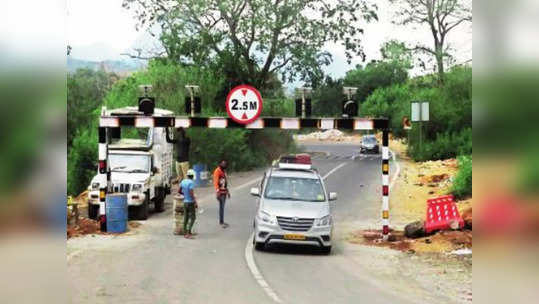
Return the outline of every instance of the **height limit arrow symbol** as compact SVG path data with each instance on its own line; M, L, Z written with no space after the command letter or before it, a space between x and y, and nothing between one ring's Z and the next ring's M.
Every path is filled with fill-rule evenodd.
M247 89L242 89L241 91L244 97L245 95L246 97L246 95L248 91Z

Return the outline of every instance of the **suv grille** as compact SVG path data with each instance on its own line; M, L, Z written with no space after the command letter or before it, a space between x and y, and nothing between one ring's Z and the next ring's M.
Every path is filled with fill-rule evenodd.
M126 183L115 183L117 184L113 184L113 189L111 190L115 193L128 193L130 189L130 184Z
M309 218L301 218L281 217L277 216L277 220L280 227L285 230L294 231L307 231L312 227L314 220L315 219Z

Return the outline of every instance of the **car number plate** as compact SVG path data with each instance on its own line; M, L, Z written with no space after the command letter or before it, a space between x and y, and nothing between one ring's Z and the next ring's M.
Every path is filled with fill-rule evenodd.
M305 240L305 235L299 234L285 234L284 237L284 239L291 240Z

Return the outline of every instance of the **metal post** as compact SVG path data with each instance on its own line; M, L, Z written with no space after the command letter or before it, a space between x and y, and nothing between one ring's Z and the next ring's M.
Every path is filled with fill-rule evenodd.
M195 114L194 97L194 95L193 88L190 88L190 92L191 104L191 116L194 116Z
M304 91L302 94L302 118L305 118L305 100Z
M386 241L388 240L389 232L389 158L388 135L388 129L383 129L382 138L382 232L383 240Z

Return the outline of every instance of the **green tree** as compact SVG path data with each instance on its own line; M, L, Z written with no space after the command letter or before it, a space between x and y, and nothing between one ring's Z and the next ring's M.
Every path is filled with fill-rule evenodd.
M394 84L404 83L408 78L407 68L398 61L372 61L364 67L359 65L354 69L347 72L344 79L344 85L358 88L357 95L358 101L363 102L376 89L390 86Z
M358 23L376 19L375 7L362 0L347 0L330 2L321 0L306 1L302 0L192 0L176 1L154 0L124 0L123 6L129 9L138 17L138 28L159 26L160 30L160 40L168 58L179 63L201 65L217 65L225 74L227 80L253 84L262 90L273 73L280 74L282 81L321 79L323 74L322 67L332 62L332 55L322 48L330 42L343 44L349 61L356 55L364 57L361 41L362 30Z
M433 43L430 47L423 44L418 44L411 49L420 53L424 53L435 58L439 83L444 83L445 60L451 58L450 47L447 42L447 36L456 27L465 22L471 22L472 18L471 1L461 0L390 0L391 3L400 5L397 15L398 20L394 22L400 25L409 25L414 24L428 27L433 36Z
M317 116L336 116L341 114L342 110L342 101L344 97L343 92L343 79L332 79L331 77L327 76L322 84L315 88L314 89L312 101L313 103L313 114Z
M104 97L118 78L115 74L109 74L102 70L96 71L85 68L83 69L78 69L75 73L67 75L67 139L68 149L70 149L77 132L81 129L85 129L94 117L90 113L101 105Z

